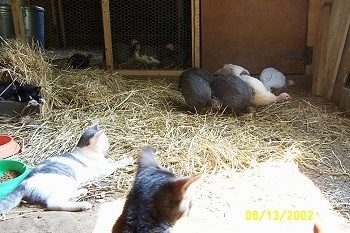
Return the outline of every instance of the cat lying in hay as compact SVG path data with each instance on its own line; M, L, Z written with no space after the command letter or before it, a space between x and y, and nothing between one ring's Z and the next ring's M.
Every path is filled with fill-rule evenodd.
M0 200L0 213L5 213L19 205L20 201L24 199L32 203L37 203L42 205L49 210L68 211L83 211L91 208L92 204L86 201L80 202L73 200L82 195L86 195L88 190L80 187L91 180L112 174L117 168L117 164L111 160L104 157L110 145L107 137L103 130L99 130L98 122L88 128L81 136L75 148L69 153L64 153L50 158L44 161L34 168L15 190L4 198Z
M21 84L20 82L16 81L14 82L8 82L0 83L0 101L3 100L14 100L20 102L24 102L31 106L36 106L40 104L44 104L45 100L40 95L41 88L42 87L29 84Z
M154 153L150 147L144 147L139 157L138 170L133 186L127 197L122 213L113 226L112 233L161 233L170 232L171 228L182 216L187 214L191 207L192 203L188 190L201 176L195 176L182 178L178 178L172 173L161 169L157 164Z

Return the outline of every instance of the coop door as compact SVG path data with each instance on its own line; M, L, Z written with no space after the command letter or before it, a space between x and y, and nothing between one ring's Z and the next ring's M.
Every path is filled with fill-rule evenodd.
M110 1L110 13L113 47L113 54L117 69L157 69L166 70L177 69L175 70L183 69L191 65L192 34L191 13L191 1L182 0L172 1L155 0L151 1L145 0L121 0L117 1ZM140 43L137 50L135 44L136 42Z
M307 12L307 0L267 0L263 1L243 0L222 0L219 5L217 0L203 0L201 4L201 55L202 67L206 68L213 72L226 63L231 63L240 65L246 68L253 74L259 74L263 68L271 66L276 68L287 74L304 74L305 66L303 56L306 44Z

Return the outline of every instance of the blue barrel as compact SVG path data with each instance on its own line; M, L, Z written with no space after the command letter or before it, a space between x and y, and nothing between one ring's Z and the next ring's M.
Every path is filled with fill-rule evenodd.
M24 23L25 32L26 38L30 45L33 41L38 42L41 47L44 48L44 8L37 6L22 6L22 12ZM4 39L8 39L15 38L15 33L12 15L11 5L0 5L0 36Z

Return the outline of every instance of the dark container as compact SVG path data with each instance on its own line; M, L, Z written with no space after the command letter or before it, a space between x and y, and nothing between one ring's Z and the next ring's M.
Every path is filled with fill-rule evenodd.
M44 48L44 8L37 6L22 6L22 13L24 21L24 24L26 39L30 45L33 42L38 42L41 47ZM0 36L4 39L10 39L15 38L15 33L12 15L11 5L0 5Z

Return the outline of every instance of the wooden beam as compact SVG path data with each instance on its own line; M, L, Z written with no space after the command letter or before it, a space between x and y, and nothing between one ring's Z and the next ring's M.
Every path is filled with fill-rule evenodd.
M201 66L200 55L200 8L200 0L192 0L191 6L192 22L192 66L195 67L199 67Z
M12 116L10 117L24 116L32 114L40 114L41 112L42 107L41 105L35 106L27 106L27 104L22 102L10 101L0 101L0 116Z
M56 2L55 0L51 0L51 14L52 22L53 32L54 32L56 36L55 37L55 43L58 48L59 46L59 40L60 42L59 36L58 21L57 22L56 8L55 4Z
M308 0L308 11L307 32L307 46L314 47L315 47L319 31L319 20L321 16L321 10L325 3L326 2L331 1L329 0ZM312 64L310 65L306 65L305 72L305 74L313 74L314 65Z
M328 42L327 51L327 58L325 67L326 69L326 76L323 94L327 99L331 99L335 83L342 54L350 23L350 0L335 0L332 5L329 28Z
M126 76L136 76L153 77L162 77L166 76L179 77L183 70L118 70L118 74L119 73Z
M318 33L316 37L314 49L313 64L313 73L312 94L315 96L321 96L323 91L326 72L325 67L327 56L326 54L327 50L329 22L331 7L330 5L325 5L320 9L318 28Z
M65 48L67 47L66 42L65 24L64 21L64 15L62 3L62 0L58 0L58 6L59 14L61 29L62 39L63 47Z
M348 115L350 116L350 88L343 87L342 90L342 94L340 102L340 105L339 106L342 111L348 111Z
M12 14L14 26L16 37L22 38L21 39L25 42L26 42L26 38L24 25L22 11L21 7L20 0L11 0L11 4Z
M104 35L105 50L104 51L106 59L106 69L109 70L113 70L113 64L114 64L113 60L112 41L111 27L110 18L110 13L109 0L101 0L102 8L103 23Z
M332 96L332 100L339 102L341 98L343 90L343 88L345 85L350 73L350 31L349 31L346 38L345 45L343 51L342 57L340 63L339 68L335 82L334 88Z

